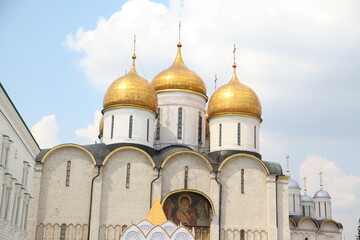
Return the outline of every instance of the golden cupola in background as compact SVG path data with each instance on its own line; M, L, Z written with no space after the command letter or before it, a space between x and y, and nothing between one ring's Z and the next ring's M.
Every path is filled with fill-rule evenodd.
M98 135L99 139L101 139L102 135L103 137L104 127L104 116L102 116L100 120L99 127L99 137Z
M133 61L131 69L129 73L124 76L119 78L112 83L108 89L105 95L103 102L103 111L114 108L121 107L132 107L144 109L151 111L156 113L157 107L157 95L154 89L150 83L145 79L139 76L136 71L135 64L136 55L134 54L132 57Z
M221 115L234 114L248 115L256 117L261 118L262 110L261 104L259 99L255 92L250 88L239 81L236 74L236 65L234 62L233 67L233 74L232 78L230 82L216 90L210 99L208 107L208 118Z
M194 72L187 68L182 58L181 51L182 44L179 42L177 45L178 49L176 58L172 65L167 69L158 74L152 81L152 85L157 92L167 91L171 90L176 91L185 91L194 92L203 95L206 99L206 86L202 79Z

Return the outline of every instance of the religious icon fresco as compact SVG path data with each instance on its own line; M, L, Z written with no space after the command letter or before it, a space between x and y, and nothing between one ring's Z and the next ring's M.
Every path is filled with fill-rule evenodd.
M209 202L206 198L199 194L190 192L181 192L179 193L175 193L168 197L163 204L163 208L167 219L172 221L177 225L181 224L187 226L210 226L211 218L211 206Z

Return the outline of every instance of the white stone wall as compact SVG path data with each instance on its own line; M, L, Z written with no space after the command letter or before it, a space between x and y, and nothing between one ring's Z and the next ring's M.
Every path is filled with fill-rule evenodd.
M325 240L329 239L338 240L342 240L342 230L338 228L336 224L334 222L330 221L323 223L318 229L318 226L310 219L303 219L299 224L299 226L295 227L292 222L291 225L291 240L303 240L307 238L309 240Z
M142 109L127 107L122 107L106 110L104 113L104 134L103 132L102 142L106 144L122 143L126 143L141 144L146 146L153 147L154 141L155 113ZM132 133L131 139L129 137L129 126L130 116L133 116ZM112 116L114 116L113 135L111 138L112 122ZM149 129L147 129L147 122L149 118ZM150 135L147 137L147 133Z
M40 150L28 129L13 105L10 99L0 83L0 239L14 240L25 239L29 228L27 220L28 219L29 203L32 197L32 182L33 168L35 164L35 158Z
M117 225L129 225L134 222L138 222L146 217L150 208L150 184L154 177L153 170L153 166L150 159L142 152L132 149L125 149L116 151L107 159L102 171L101 195L100 212L100 226ZM127 169L128 162L130 165L130 169L129 188L126 187Z
M302 214L305 216L315 217L314 212L314 203L312 202L302 202L301 205L302 208L305 212Z
M205 145L205 109L206 99L203 97L194 93L186 92L177 92L158 92L158 106L160 109L160 139L155 141L155 147L158 149L173 144L180 144L189 146L195 150L202 149ZM178 139L178 110L180 106L182 108L183 118L181 139ZM198 133L199 123L198 125L199 113L202 117L202 132L201 136L202 142L200 145L198 139Z
M316 219L330 219L332 218L331 203L331 199L327 198L314 198L314 214Z
M87 152L82 149L77 148L73 146L65 146L54 150L44 160L41 179L37 217L38 224L60 224L82 224L80 225L88 224L89 213L90 195L91 182L95 173L95 169L93 161ZM67 161L71 161L69 186L66 186L67 165Z
M277 212L275 218L277 217L278 226L277 229L278 240L290 240L289 214L288 197L289 193L288 192L288 179L285 177L278 177L277 180L277 204L276 209L277 207ZM271 228L276 226L272 225L273 221L269 221L270 225L269 227L271 230Z
M222 207L222 222L221 224L225 234L229 231L239 230L243 229L247 232L253 232L255 239L266 239L269 225L268 220L268 203L269 199L275 199L275 195L268 196L267 174L264 168L257 160L244 156L237 156L226 162L220 170L221 171L220 180L223 186ZM244 193L241 193L241 169L244 169ZM261 232L263 232L264 237L261 237Z
M173 191L178 190L184 189L185 171L185 167L188 166L188 185L187 189L194 189L200 191L210 197L211 191L211 173L212 169L206 161L206 160L199 156L193 153L184 153L177 154L172 157L164 164L161 175L162 186L161 197L163 199L169 193Z
M289 189L288 201L289 203L289 214L292 215L302 215L303 213L302 207L301 204L301 194L300 189Z
M210 133L210 152L222 150L242 150L256 152L260 152L259 140L260 126L260 119L255 117L250 116L238 115L223 115L219 116L213 117L209 119ZM240 123L240 145L238 145L238 123ZM219 135L220 133L220 123L221 125L221 145ZM254 133L254 126L256 129L256 133Z

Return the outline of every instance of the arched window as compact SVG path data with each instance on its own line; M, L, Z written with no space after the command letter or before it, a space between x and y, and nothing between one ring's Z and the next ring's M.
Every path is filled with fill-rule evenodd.
M158 108L157 124L156 125L156 135L155 139L158 140L160 139L160 125L161 121L160 116L161 118L160 112L160 108Z
M324 209L325 207L324 211L325 209L325 217L327 217L327 210L326 201L324 204Z
M17 204L15 216L15 220L14 224L17 225L19 224L20 212L21 196L19 196L17 200Z
M66 234L66 224L62 224L61 226L60 233L60 240L65 240Z
M219 146L223 145L222 144L222 124L219 124Z
M241 229L243 230L240 230L240 240L245 240L245 230Z
M66 177L66 186L69 186L70 180L71 163L71 161L69 161L67 162Z
M180 106L180 108L178 108L178 130L177 137L178 139L182 139L182 133L183 117L183 110Z
M131 167L130 163L127 163L127 167L126 178L126 188L129 188L130 186L130 167Z
M240 146L241 144L241 123L238 123L237 130L237 145Z
M147 119L147 141L149 141L149 119Z
M255 150L257 147L256 134L257 136L256 130L257 132L256 126L254 126L254 146Z
M244 193L244 169L241 169L241 193Z
M201 112L199 112L198 123L198 144L201 144L202 142L202 119Z
M11 223L13 224L15 220L16 208L17 205L16 205L18 197L16 193L14 196L14 198L12 212Z
M184 189L187 189L188 187L188 166L185 166L185 170L184 183Z
M295 194L291 195L293 196L293 211L296 212L296 208L295 199Z
M23 230L27 230L27 225L28 211L29 206L30 205L26 204L25 209L25 215L23 227Z
M127 225L122 225L122 233L127 227Z
M111 134L110 138L112 139L113 138L114 126L114 115L112 115L111 124Z
M9 216L10 200L11 195L12 191L12 188L8 187L7 190L7 196L5 208L5 220L8 220Z
M132 138L133 130L133 116L131 115L129 119L129 138L131 139Z

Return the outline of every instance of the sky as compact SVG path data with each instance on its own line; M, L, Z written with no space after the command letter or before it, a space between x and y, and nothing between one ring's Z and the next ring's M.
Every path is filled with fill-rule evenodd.
M286 169L285 156L290 155L291 176L302 186L304 177L308 177L308 191L311 196L319 189L319 171L324 172L324 187L332 197L334 219L344 224L346 239L354 239L360 212L360 81L360 2L356 0L271 0L229 0L225 1L207 0L181 0L159 1L150 0L108 1L81 0L47 1L43 0L23 1L0 0L0 80L41 147L46 148L63 143L89 144L98 141L98 124L101 114L103 98L108 85L130 69L134 35L136 34L137 72L151 82L155 75L170 66L176 54L176 45L178 41L178 21L182 21L181 36L183 58L188 67L200 75L207 85L209 98L214 91L214 79L217 74L217 87L227 83L231 76L233 56L233 45L236 44L236 57L238 76L243 83L251 87L260 98L263 110L260 138L261 153L264 160L279 162Z

